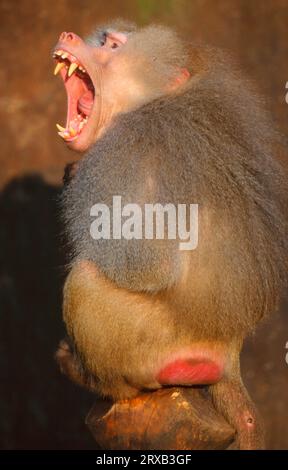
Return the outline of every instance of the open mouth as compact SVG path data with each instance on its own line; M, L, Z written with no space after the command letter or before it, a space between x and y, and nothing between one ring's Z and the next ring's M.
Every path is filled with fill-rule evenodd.
M67 113L66 126L62 127L61 125L57 124L58 133L65 141L70 142L76 140L83 131L88 122L93 107L95 94L95 88L89 75L77 58L68 52L63 50L56 50L53 55L53 56L57 63L54 72L55 76L60 72L62 78L67 92Z

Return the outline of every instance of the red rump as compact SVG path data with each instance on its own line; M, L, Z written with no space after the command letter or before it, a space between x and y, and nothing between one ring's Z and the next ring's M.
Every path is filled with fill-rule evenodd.
M162 368L157 376L158 382L163 385L203 385L216 383L221 379L223 372L223 367L212 360L200 358L199 360L195 359L178 359Z

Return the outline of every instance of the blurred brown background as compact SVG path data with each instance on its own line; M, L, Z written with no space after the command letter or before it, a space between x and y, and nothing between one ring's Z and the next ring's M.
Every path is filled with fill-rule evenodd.
M1 136L0 167L0 447L8 449L87 449L95 446L84 424L84 418L93 402L93 396L77 388L60 375L53 359L55 348L64 331L61 319L61 288L63 281L65 260L60 245L60 225L57 214L57 199L64 167L67 162L75 160L75 155L68 151L57 136L55 122L63 123L66 109L63 85L53 75L53 63L50 56L51 50L61 32L70 30L82 35L89 33L95 23L121 16L143 24L152 21L159 21L181 29L190 38L204 41L232 50L248 74L258 82L260 91L271 100L271 110L282 131L286 132L288 106L285 102L285 85L288 79L288 0L108 0L0 0L0 42L1 58L0 81L0 114ZM269 448L288 449L288 366L285 362L285 346L288 341L287 308L284 304L281 312L268 324L261 327L256 336L248 341L243 356L243 373L245 381L267 424Z

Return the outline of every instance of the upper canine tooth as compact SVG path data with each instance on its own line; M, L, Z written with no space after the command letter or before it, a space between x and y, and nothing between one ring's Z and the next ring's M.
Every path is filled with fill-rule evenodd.
M68 53L64 52L66 53L64 53L61 55L62 59L66 59L68 57Z
M65 63L61 62L59 62L56 66L54 70L54 75L56 76L61 69L65 66Z
M63 51L62 50L58 50L54 53L57 55L61 55Z
M79 65L75 63L71 63L70 68L69 66L68 77L70 77L77 68L78 66Z

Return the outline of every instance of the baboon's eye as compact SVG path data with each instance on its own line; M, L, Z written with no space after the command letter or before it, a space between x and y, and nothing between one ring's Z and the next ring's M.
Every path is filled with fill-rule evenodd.
M117 49L122 46L127 42L127 37L128 36L123 33L115 32L107 32L109 33L105 33L105 37L103 34L103 36L100 43L101 43L101 47L104 47L110 49Z
M100 41L101 48L102 47L106 44L107 39L107 35L104 33Z

